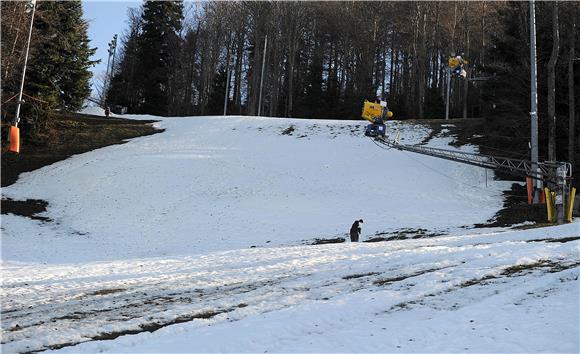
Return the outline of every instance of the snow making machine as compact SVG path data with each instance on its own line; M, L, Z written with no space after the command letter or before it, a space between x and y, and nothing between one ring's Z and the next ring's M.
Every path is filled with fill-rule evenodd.
M450 70L451 75L455 77L458 77L464 79L468 76L467 75L465 68L464 70L464 65L468 64L469 62L464 58L460 55L452 56L448 59L448 66Z
M384 100L379 103L375 103L365 100L363 107L362 117L372 123L368 125L365 130L365 136L372 137L386 137L386 129L385 120L392 117L393 113L387 109L387 104Z

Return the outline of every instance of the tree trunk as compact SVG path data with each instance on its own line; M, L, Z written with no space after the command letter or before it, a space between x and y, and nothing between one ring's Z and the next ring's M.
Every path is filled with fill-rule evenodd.
M399 55L400 57L399 49L394 47L395 48L394 52L395 60L394 69L393 80L393 84L394 90L391 91L394 96L392 97L396 97L400 92L401 79L400 78L400 64Z
M422 65L418 45L420 29L421 11L421 4L416 3L414 19L413 41L412 46L412 60L410 64L412 68L412 73L410 77L409 87L412 91L411 102L414 102L412 109L412 115L418 115L419 118L423 118L423 108L421 102L421 82L420 78Z
M426 28L427 14L425 9L421 17L422 17L421 44L420 48L419 67L418 93L419 114L419 118L424 119L424 104L425 98L426 76L426 66L427 62L426 45Z
M258 104L260 84L260 78L262 58L263 43L264 43L263 37L257 32L254 35L254 50L252 63L252 76L249 84L250 84L248 107L248 115L253 116L257 114L258 110Z
M230 81L231 59L232 45L233 47L232 38L232 34L230 30L227 39L225 68L226 74L226 89L224 92L224 115L227 115L227 108L229 104L230 88Z
M236 61L235 72L235 80L234 95L234 103L238 108L240 114L242 114L241 85L242 81L242 65L244 56L244 52L245 34L241 31L238 32L237 45Z
M466 49L465 54L468 58L470 54L470 32L468 26L468 2L465 1L463 11L464 22L465 40ZM468 114L468 103L469 77L469 73L465 78L464 86L463 109L463 119L467 118Z
M433 64L431 73L432 77L431 82L431 86L439 91L440 85L440 77L439 75L440 59L438 54L440 49L439 43L440 23L440 8L441 4L437 2L436 6L435 25L432 34L431 42L432 46L431 55L431 59Z
M485 49L486 45L485 38L485 20L487 4L485 1L482 1L482 5L481 26L481 38L480 59L480 65L484 67L485 59Z
M395 31L396 30L392 29L391 45L390 60L389 84L389 99L392 99L394 91L393 92L394 68L395 46Z
M386 100L386 87L385 89L386 83L385 81L386 77L386 65L387 49L386 44L383 48L382 54L381 65L381 98L382 100Z
M555 103L555 66L556 66L559 48L558 14L558 3L554 1L552 14L553 20L553 45L551 55L548 64L548 115L549 131L548 154L548 159L551 161L556 161L556 126Z
M290 45L288 56L289 56L288 74L288 104L286 117L293 117L293 109L294 87L294 70L296 58L297 44L298 40L296 37L294 30L293 31L292 37L289 43Z
M272 43L272 53L270 61L272 63L273 61L273 75L267 76L270 80L270 85L266 86L270 88L269 112L269 116L272 117L277 116L279 98L281 77L282 77L280 70L280 64L281 60L279 59L280 53L279 44L280 38L273 38Z
M451 50L454 51L456 50L455 45L455 39L457 23L457 2L454 2L454 17L452 31L451 46Z

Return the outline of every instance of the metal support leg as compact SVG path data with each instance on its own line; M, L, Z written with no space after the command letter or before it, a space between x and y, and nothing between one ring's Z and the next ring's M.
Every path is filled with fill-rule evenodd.
M451 86L450 88L451 82L451 71L448 67L447 74L447 79L446 106L445 118L446 120L449 119L449 112L450 98L450 94Z
M567 168L566 164L561 164L557 169L558 183L556 189L555 207L556 211L556 221L558 225L565 223L565 213L566 199L568 195L567 172Z

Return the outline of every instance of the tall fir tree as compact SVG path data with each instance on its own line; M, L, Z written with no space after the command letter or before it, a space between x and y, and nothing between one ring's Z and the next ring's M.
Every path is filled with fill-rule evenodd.
M170 111L169 103L170 87L170 78L172 71L172 66L176 57L175 51L180 47L179 33L182 27L183 15L183 1L146 1L143 6L142 31L138 44L138 52L141 59L137 73L138 78L142 92L141 104L138 110L143 113L166 116Z
M117 63L113 69L113 76L107 88L106 96L106 101L108 105L119 105L127 107L127 113L137 113L142 90L139 86L140 82L137 71L139 68L139 42L142 29L142 9L129 9L129 29L123 34Z
M529 2L508 2L498 13L499 32L491 38L493 43L486 52L485 76L490 77L482 86L483 113L487 120L486 133L506 138L521 146L520 150L526 150L530 133L530 61ZM553 4L548 2L536 2L536 20L538 111L539 153L541 159L548 159L548 108L549 104L548 89L548 63L551 55L553 42ZM559 65L555 66L555 94L552 98L556 115L564 116L567 112L567 90L566 83L567 65L561 60ZM571 27L571 21L566 14L561 24L561 32L565 36ZM565 125L561 124L556 129L557 139L567 139ZM561 156L568 151L563 143L559 145L557 155ZM564 53L568 47L564 47Z
M520 119L524 120L529 117L530 93L529 23L527 16L529 12L529 4L522 2L512 2L498 12L499 23L503 26L503 30L492 37L492 44L487 53L486 75L494 78L484 82L483 89L484 101L488 103L483 107L486 117L501 119Z
M90 80L93 74L88 70L98 61L93 61L89 58L95 53L96 48L90 48L87 32L88 23L82 18L83 14L81 1L46 1L38 4L37 15L34 25L34 34L39 39L31 50L28 66L26 85L25 91L32 96L36 96L48 102L50 108L57 108L70 111L75 111L81 108L85 99L90 95Z

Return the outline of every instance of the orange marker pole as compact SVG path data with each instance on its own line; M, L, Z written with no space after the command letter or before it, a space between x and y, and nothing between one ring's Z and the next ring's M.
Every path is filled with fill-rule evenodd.
M528 202L529 205L532 204L533 200L533 187L532 178L528 176L529 177L526 177L527 186Z
M10 144L9 151L16 153L19 153L20 149L20 139L19 128L16 126L11 126L9 136L10 134Z

